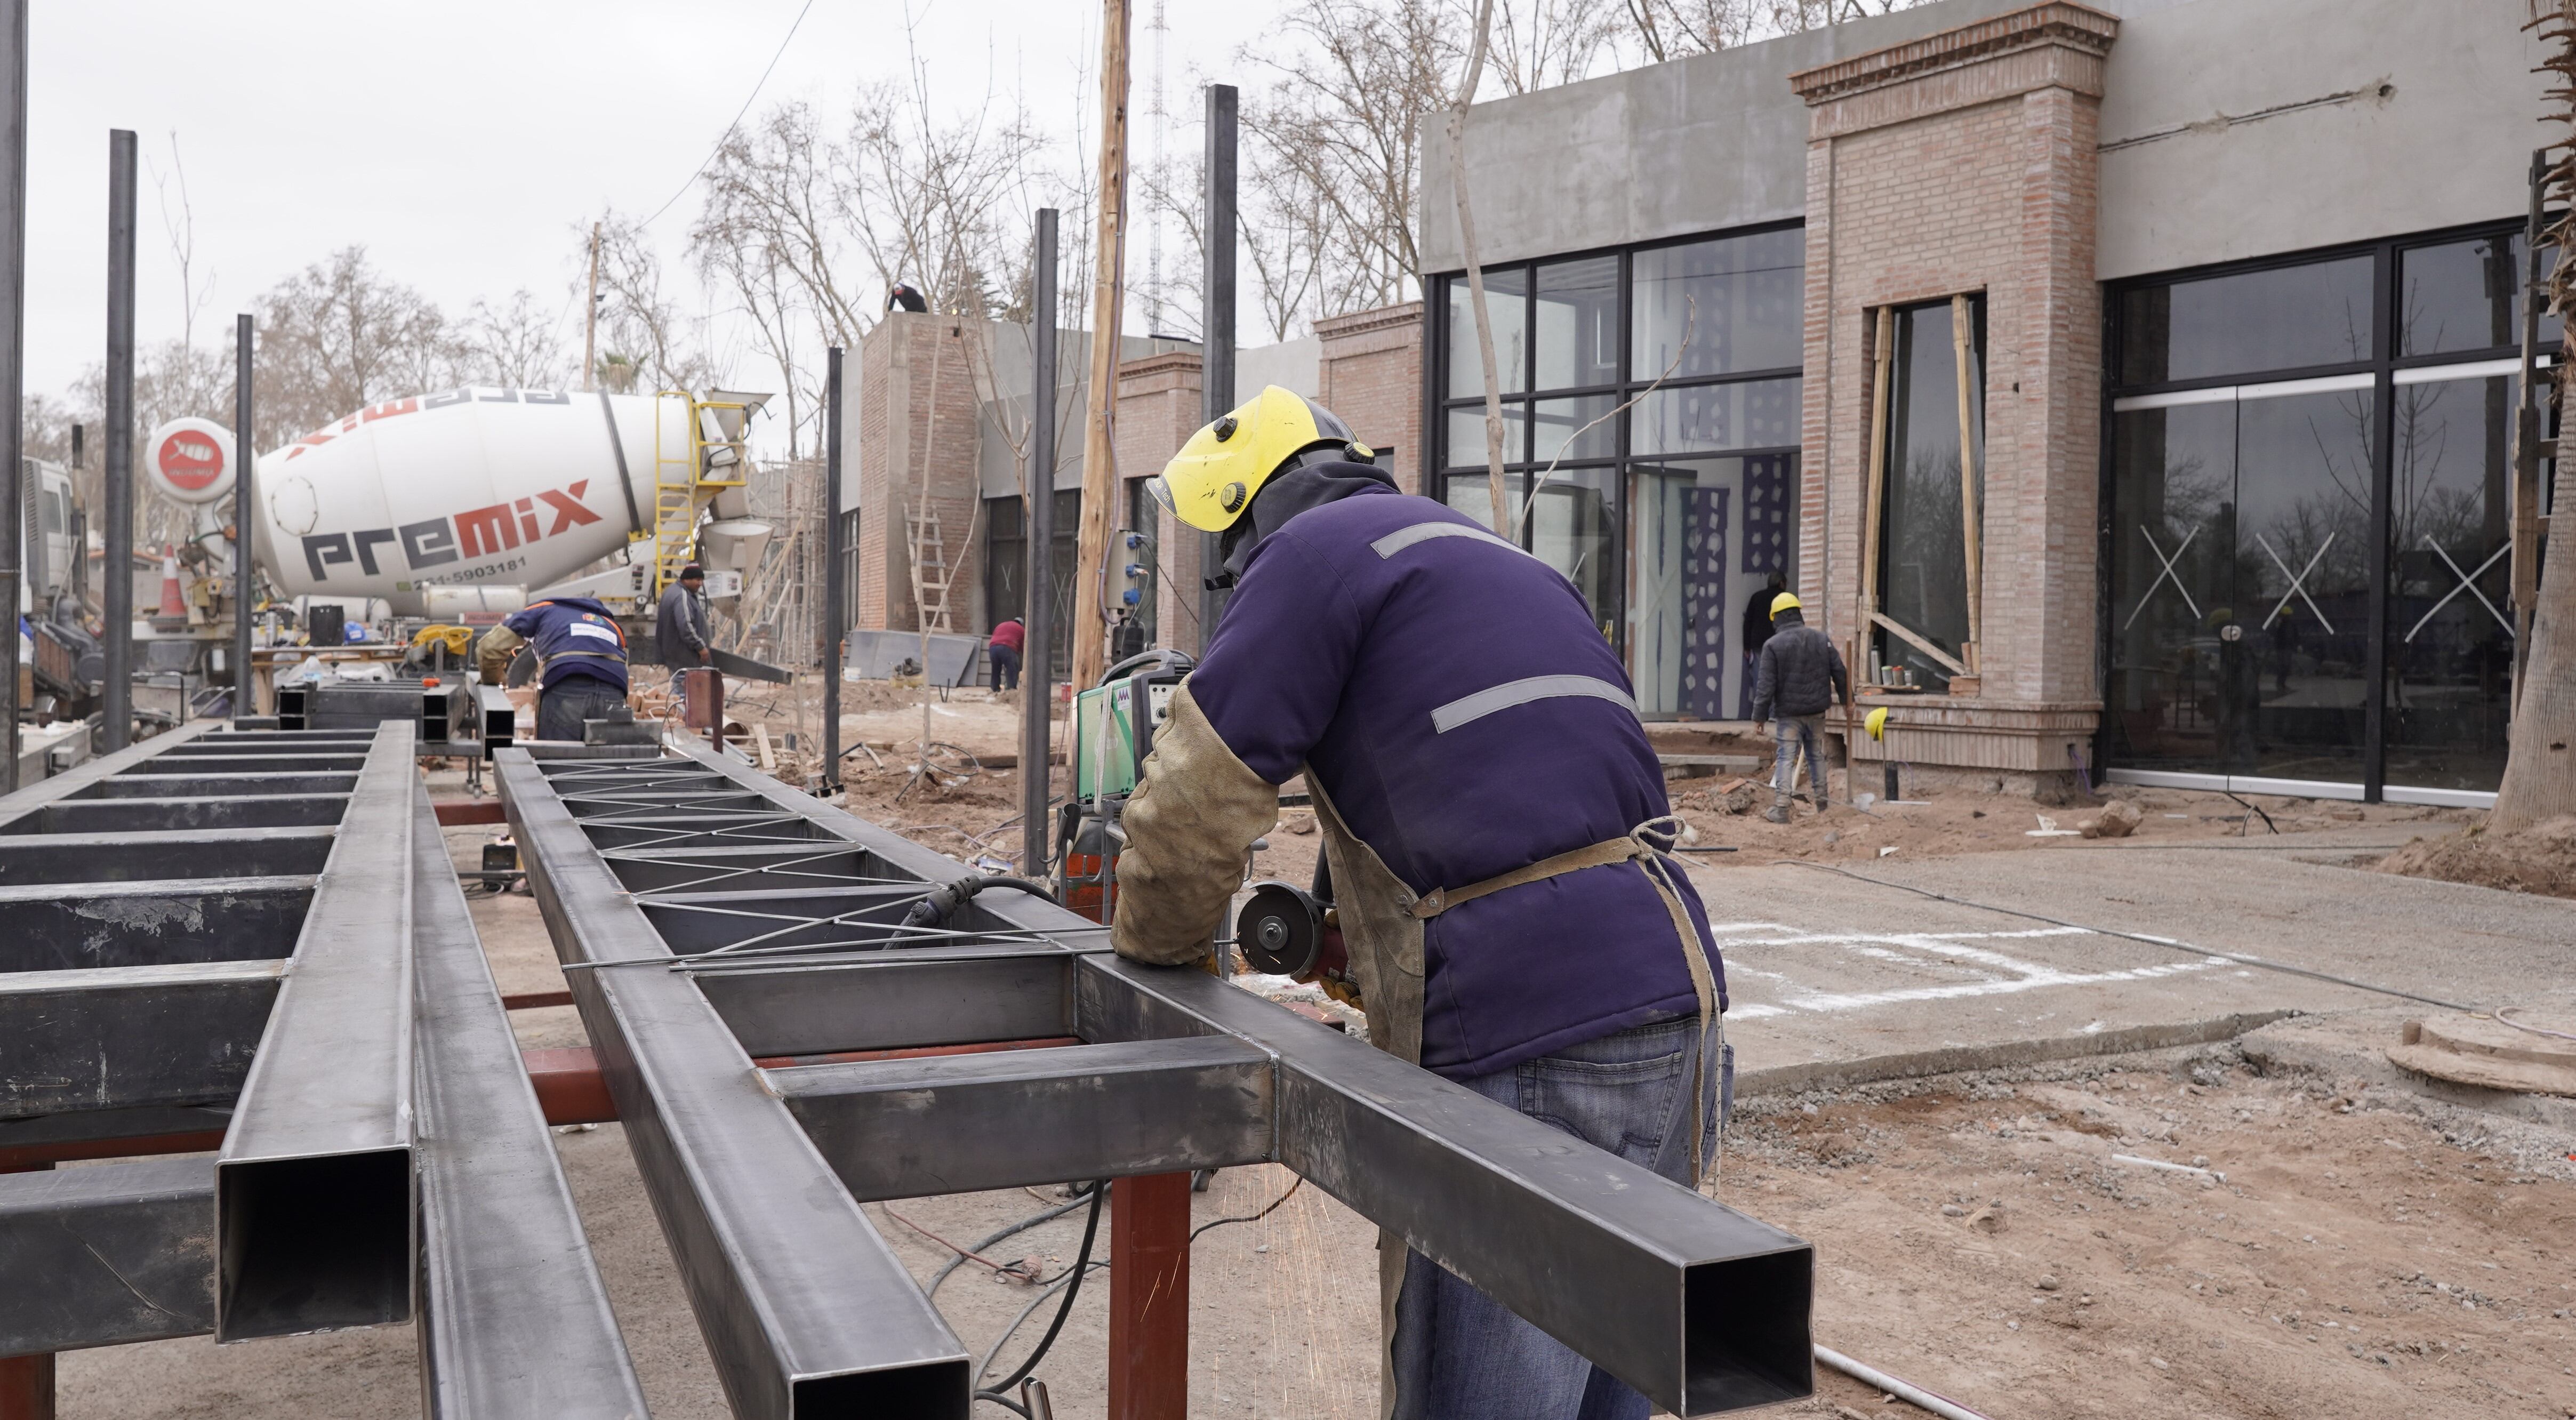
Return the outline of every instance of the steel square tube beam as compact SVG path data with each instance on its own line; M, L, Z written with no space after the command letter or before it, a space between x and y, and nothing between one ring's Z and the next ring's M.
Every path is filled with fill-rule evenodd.
M495 752L494 761L531 885L562 957L603 964L566 975L732 1408L748 1420L877 1413L965 1420L973 1362L780 1101L764 1090L739 1041L691 980L655 964L670 956L532 760L516 748Z
M213 878L318 875L326 860L336 830L332 825L224 830L189 829L122 833L0 834L0 885L121 882L201 877Z
M380 724L298 937L286 979L244 1084L217 1165L217 1338L223 1341L401 1321L409 1318L417 1258L411 1112L413 855L416 814L415 725L401 720Z
M198 744L216 727L213 721L187 723L171 732L83 762L0 799L0 832L18 831L12 826L54 801L71 796L92 783L120 773L180 746Z
M854 1196L864 1200L976 1191L1067 1180L1179 1172L1265 1161L1273 1157L1272 1057L1242 1039L1215 1037L782 1068L762 1072Z
M12 1284L0 1287L0 1354L25 1355L202 1334L213 1327L213 1164L200 1157L111 1163L77 1168L0 1175L0 1276Z
M413 842L416 1047L414 1100L418 1109L422 1258L417 1299L425 1413L432 1420L640 1420L645 1401L468 909L424 788L417 790Z
M835 963L828 967L731 968L693 973L699 988L751 1056L769 1057L1058 1037L1075 1033L1074 954L1055 947L961 947L883 952L880 960Z
M0 974L0 1118L152 1106L229 1103L238 1093L279 988L285 962L279 959Z
M1278 1057L1278 1159L1672 1411L1684 1415L1770 1404L1811 1394L1812 1249L1805 1243L1442 1079L1193 969L1144 967L1095 949L1077 956L1075 1035L1094 1042L1231 1034ZM953 861L710 754L692 750L692 757L837 837L864 844L888 865L932 879L957 870ZM1094 926L1037 899L977 899L998 920L1095 944Z
M288 731L233 731L208 736L185 747L190 755L258 755L288 753L364 754L372 741L372 730L352 729ZM160 745L160 739L147 743Z
M228 1103L218 1106L150 1106L98 1109L17 1119L0 1119L0 1171L55 1160L120 1157L142 1153L172 1152L148 1147L153 1140L187 1135L205 1141L190 1145L189 1152L213 1150L229 1122L230 1110Z
M137 767L136 773L157 774L228 774L267 771L354 772L364 766L364 748L347 751L258 752L254 753L197 753L194 746L184 746Z
M121 832L189 828L212 829L306 826L337 824L348 801L346 795L301 794L84 800L72 799L49 803L0 826L0 833L42 833Z
M283 956L304 922L319 880L310 876L286 875L242 878L195 878L76 884L29 883L0 887L0 973L173 965L187 962L234 961Z
M576 820L581 831L598 847L742 846L769 843L810 843L828 837L811 823L799 817L765 812L742 813L712 812L658 819Z
M160 772L164 766L156 763L148 767L155 772L137 772L110 777L86 787L75 796L76 801L118 798L174 798L200 795L234 797L252 795L301 794L347 794L355 786L356 766L345 772L266 770L246 772Z

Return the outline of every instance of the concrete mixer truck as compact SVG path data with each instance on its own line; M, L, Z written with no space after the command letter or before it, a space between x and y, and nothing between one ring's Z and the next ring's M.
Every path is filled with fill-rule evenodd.
M258 457L254 481L253 554L273 585L285 596L357 606L378 599L398 615L460 620L475 612L506 612L544 594L596 596L624 614L648 614L654 597L695 557L710 563L711 596L736 591L771 530L749 518L748 488L756 473L744 443L745 424L768 396L737 393L626 395L472 386L375 403ZM184 417L157 427L140 452L147 477L162 496L197 508L205 573L186 595L192 623L228 623L225 537L235 463L230 431L211 421ZM614 556L620 564L582 576L584 569Z

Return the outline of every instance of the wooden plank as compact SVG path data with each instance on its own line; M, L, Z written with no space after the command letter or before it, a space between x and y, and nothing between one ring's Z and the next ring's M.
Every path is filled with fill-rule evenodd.
M1971 391L1973 349L1970 338L1971 304L1968 295L1954 295L1951 302L1954 337L1954 376L1959 431L1964 582L1968 633L1963 658L1973 664L1975 646L1980 640L1980 613L1982 585L1981 546L1981 500L1978 494L1972 420L1976 416Z
M1894 325L1892 308L1881 307L1877 313L1874 359L1875 369L1863 513L1863 543L1860 579L1863 616L1874 615L1878 608L1877 566L1879 550L1881 513L1884 490Z
M1869 613L1871 621L1911 644L1955 675L1967 675L1972 673L1961 661L1940 649L1936 644L1881 612L1874 610Z

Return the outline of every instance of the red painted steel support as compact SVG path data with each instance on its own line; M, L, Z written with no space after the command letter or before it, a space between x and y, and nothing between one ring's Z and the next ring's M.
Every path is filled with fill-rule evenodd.
M1186 1420L1188 1394L1189 1314L1189 1233L1191 1222L1191 1174L1179 1173L1117 1179L1112 1185L1108 1410L1110 1420Z
M53 1420L56 1415L56 1357L48 1353L0 1358L0 1420ZM49 1170L54 1166L49 1162L11 1164L0 1168L0 1172L23 1172Z
M497 798L433 802L435 820L440 826L501 825L507 822L504 804Z

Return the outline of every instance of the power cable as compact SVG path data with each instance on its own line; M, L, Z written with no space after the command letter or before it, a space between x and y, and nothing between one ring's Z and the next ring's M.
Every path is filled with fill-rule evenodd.
M1828 864L1785 858L1784 863L1828 872L1868 884L1905 891L1945 903L2153 945L2173 951L2220 959L2251 967L2298 976L2365 991L2475 1014L2477 1009L2440 999L2250 955L2209 949L2169 939L2078 923L2027 911L1972 901L1901 883L1874 878Z
M1004 1394L1027 1378L1047 1353L1064 1326L1079 1295L1084 1278L1094 1265L1091 1258L1103 1207L1109 1191L1105 1180L1093 1184L1091 1207L1077 1258L1058 1285L1064 1285L1063 1301L1035 1349L1010 1376L988 1388L979 1388L975 1393L976 1399L993 1398L1016 1409ZM978 1378L1043 1297L1032 1302L987 1352L977 1371Z
M1009 1225L976 1242L970 1252L979 1253L1013 1236L1080 1208L1090 1201L1086 1194L1059 1206L1054 1206ZM938 1270L924 1287L925 1295L935 1296L940 1285L967 1259L963 1254L952 1258Z
M1276 1199L1254 1214L1220 1218L1199 1226L1189 1234L1189 1241L1194 1243L1198 1236L1212 1229L1229 1224L1258 1221L1265 1218L1295 1195L1305 1180L1301 1175Z
M671 197L640 223L638 227L648 227L675 204L698 179L721 151L725 141L740 123L758 96L815 1L807 0L769 63L734 118L721 133L707 157Z

